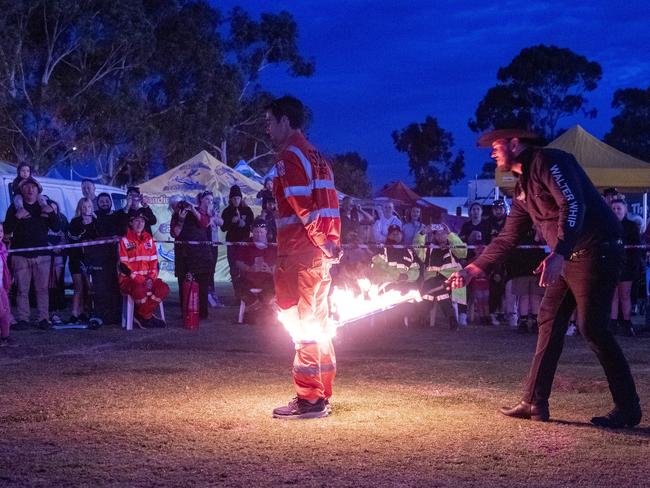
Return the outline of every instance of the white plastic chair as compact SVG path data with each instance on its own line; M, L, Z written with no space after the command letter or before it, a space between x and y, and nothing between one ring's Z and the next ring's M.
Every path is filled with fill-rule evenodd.
M238 323L243 325L244 321L244 317L245 313L246 305L243 299L240 300L240 305L238 319ZM256 288L251 288L249 291L254 295L257 297L262 291L262 289Z
M122 314L122 327L129 331L133 330L134 312L134 302L133 298L129 295L123 295ZM163 303L162 300L159 304L160 318L161 320L165 321L165 316Z

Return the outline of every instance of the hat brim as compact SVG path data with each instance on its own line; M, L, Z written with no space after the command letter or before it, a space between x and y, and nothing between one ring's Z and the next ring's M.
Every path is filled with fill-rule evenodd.
M531 131L520 129L499 129L487 132L481 135L477 141L477 146L483 148L490 148L494 142L502 139L509 140L515 138L528 140L537 143L542 143L542 138L536 133Z

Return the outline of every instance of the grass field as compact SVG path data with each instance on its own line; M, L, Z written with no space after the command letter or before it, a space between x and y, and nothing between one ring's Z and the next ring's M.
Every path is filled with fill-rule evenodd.
M286 333L278 328L234 325L235 307L211 311L211 318L196 332L177 328L124 332L116 327L95 331L15 332L19 347L0 349L0 486L285 486L512 486L540 487L649 486L650 469L650 423L645 418L635 430L612 431L594 428L588 423L592 415L608 412L611 399L600 367L580 337L568 337L551 400L552 422L546 424L505 418L496 412L499 406L517 401L534 345L534 336L520 336L505 328L467 328L453 334L442 329L355 326L344 329L337 340L338 374L331 418L303 421L272 420L271 408L286 403L293 395L290 377L292 345ZM629 357L646 412L650 412L650 339L622 339L621 343ZM181 322L176 306L167 306L172 325Z

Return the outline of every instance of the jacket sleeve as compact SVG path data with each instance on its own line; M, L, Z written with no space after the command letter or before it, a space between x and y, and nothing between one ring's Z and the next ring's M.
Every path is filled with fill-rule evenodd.
M498 236L493 239L480 256L477 257L472 263L485 272L489 271L492 267L504 261L508 256L508 252L512 250L517 244L521 235L532 225L532 221L529 215L520 202L515 199L512 206L511 211L507 218L503 229Z
M4 223L3 225L5 234L12 234L15 230L17 221L16 216L16 211L15 207L12 203L8 208L5 217Z
M452 255L458 259L463 259L467 258L467 244L455 233L452 232L448 234L448 243L450 247Z
M310 179L300 161L296 155L287 151L283 155L284 172L275 178L279 183L279 189L284 195L287 202L295 214L300 220L306 231L309 238L315 246L321 246L328 240L328 235L322 231L318 224L318 219L314 214L318 209L313 199Z
M150 245L152 250L150 255L150 259L148 262L149 267L147 277L155 280L158 275L158 260L156 246L151 236L150 235L148 241Z
M230 205L223 210L221 217L224 222L220 227L223 232L229 232L234 224L232 223L232 219L234 215L234 212L232 211Z
M56 214L53 211L48 214L47 215L46 219L47 223L47 227L51 230L55 232L57 232L60 230L61 226L60 220Z
M542 166L539 171L539 178L543 186L547 188L559 208L558 227L557 231L558 241L553 251L567 259L572 252L575 246L583 225L586 211L586 204L582 189L582 177L577 170L577 162L571 157L559 156L547 161L543 161Z
M120 264L125 266L131 269L129 265L129 258L127 250L125 243L125 238L121 238L119 242L118 249ZM137 282L144 282L144 276L131 273L129 278ZM122 276L120 273L120 281Z

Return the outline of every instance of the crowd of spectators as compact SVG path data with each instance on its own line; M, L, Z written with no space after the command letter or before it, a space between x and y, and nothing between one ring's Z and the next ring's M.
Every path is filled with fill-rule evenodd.
M82 194L73 217L68 221L57 202L47 197L28 165L21 165L11 186L12 200L0 229L0 258L0 326L2 344L10 343L9 330L35 326L45 330L56 324L86 324L92 314L108 324L120 321L122 297L129 294L135 302L135 322L145 328L166 326L154 313L157 306L167 295L170 287L158 278L158 257L151 230L157 219L137 187L128 188L125 207L115 210L109 193L95 194L95 183L85 179L81 184ZM508 206L502 198L487 206L473 201L468 208L469 217L456 235L443 223L424 222L420 207L407 208L402 219L389 199L364 206L345 196L340 205L343 257L332 273L336 284L358 289L357 282L364 277L388 290L419 290L425 301L399 310L400 322L409 325L437 323L454 330L469 323L484 326L507 324L520 333L536 332L536 316L543 295L535 271L546 252L539 233L533 227L507 261L490 273L473 280L469 289L447 290L446 277L474 260L504 227ZM219 214L211 191L200 192L193 203L179 198L170 202L170 234L175 240L174 261L181 305L187 306L183 283L190 279L198 284L199 318L208 318L209 305L222 307L214 293L214 278L218 255L219 230L225 233L227 259L235 295L244 302L249 313L271 310L274 299L273 273L276 265L277 212L269 179L257 196L262 210L256 217L236 185L230 188L228 206ZM644 282L646 253L639 247L627 249L625 265L612 305L611 325L615 332L634 335L631 317ZM623 225L625 245L643 244L645 228L629 215L625 196L610 188L603 195ZM32 249L68 243L82 243L121 235L118 242L67 249ZM69 317L62 317L65 309L64 278L66 265L72 277L73 291ZM15 295L13 314L9 299L12 282ZM31 304L35 304L36 316L31 316Z

